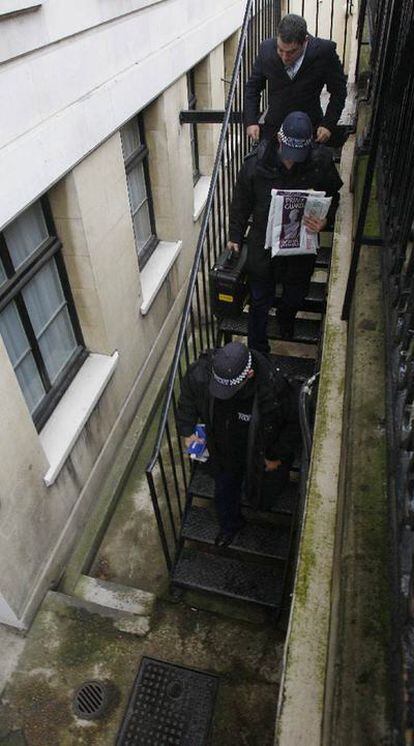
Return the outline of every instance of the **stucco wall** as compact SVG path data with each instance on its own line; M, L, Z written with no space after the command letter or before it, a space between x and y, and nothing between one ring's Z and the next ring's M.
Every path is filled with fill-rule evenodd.
M50 0L38 10L0 21L3 54L15 55L11 61L0 63L0 95L4 95L6 115L0 125L0 170L7 169L8 179L0 183L1 225L11 219L41 194L47 191L86 347L91 352L109 356L118 353L118 365L50 487L44 481L49 463L0 339L0 408L6 426L0 436L0 564L4 570L0 578L0 621L26 627L48 587L57 580L155 369L161 362L165 346L177 329L187 277L192 264L201 218L193 219L195 196L192 179L189 125L179 125L179 111L187 107L186 71L202 59L198 92L205 106L222 107L224 100L224 40L233 34L240 22L244 3L234 1L203 3L192 0L149 2L133 0L107 4L105 18L98 2L65 4ZM133 231L119 127L143 108L159 248L154 252L155 262L162 259L163 242L180 242L180 251L145 316L140 310L146 290L146 272L139 269ZM218 127L209 127L203 152L205 174L211 173Z
M108 1L103 11L101 3L63 2L59 0L50 0L28 15L0 20L0 51L6 59L0 66L0 99L7 116L0 121L0 172L9 174L8 182L0 184L0 228L59 179L92 150L206 55L240 26L244 7L244 0L169 0L147 3L138 0Z

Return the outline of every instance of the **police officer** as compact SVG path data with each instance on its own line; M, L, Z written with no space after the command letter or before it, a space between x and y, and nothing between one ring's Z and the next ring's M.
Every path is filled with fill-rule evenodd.
M244 525L241 509L242 487L245 483L246 500L257 504L258 492L263 471L273 472L275 494L283 489L288 479L289 471L300 436L296 393L290 384L272 365L268 358L238 342L232 342L221 348L202 353L197 362L190 366L182 382L177 415L178 432L184 437L187 448L198 436L194 434L197 423L205 423L210 461L215 480L215 503L220 529L215 542L217 546L228 546Z

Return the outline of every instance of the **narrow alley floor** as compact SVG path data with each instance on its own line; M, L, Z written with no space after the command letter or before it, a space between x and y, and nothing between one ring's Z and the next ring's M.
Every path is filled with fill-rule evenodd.
M273 740L287 616L276 626L265 612L242 603L224 601L203 594L187 593L177 603L169 594L167 573L144 472L153 438L149 436L134 463L94 559L72 592L49 591L32 625L14 672L4 690L0 706L0 744L11 746L68 746L80 744L87 746L113 745L126 711L129 697L142 657L146 656L216 674L219 678L218 694L214 711L212 746L272 746ZM85 720L76 716L73 706L73 696L81 684L92 679L110 683L113 697L109 710L98 720ZM123 595L141 593L146 599L138 613L127 613L107 606L81 592L82 584L98 584L98 589L118 588Z
M113 744L126 708L130 691L143 655L219 674L220 681L214 719L212 743L216 746L267 746L272 744L284 635L269 624L226 617L219 613L198 609L186 604L157 600L150 616L139 632L132 634L122 630L117 620L86 606L74 598L50 591L31 629L17 668L4 693L0 713L0 743L9 745L58 746ZM113 695L111 707L101 720L90 721L78 718L73 710L72 701L75 691L85 680L97 680L111 682Z

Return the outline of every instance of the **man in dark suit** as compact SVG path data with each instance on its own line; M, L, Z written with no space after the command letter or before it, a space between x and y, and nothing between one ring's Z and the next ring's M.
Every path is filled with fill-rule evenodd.
M343 109L347 93L346 80L340 60L336 52L336 44L331 41L310 36L307 32L306 19L294 14L288 14L280 21L276 39L267 39L260 46L258 55L254 63L252 73L245 86L244 105L244 118L248 135L254 140L258 140L262 128L262 136L268 139L274 135L287 115L293 111L302 111L308 114L314 128L316 142L334 144L336 125ZM260 103L261 93L268 82L268 108L263 126L259 127ZM325 84L330 95L330 99L324 115L321 107L320 94Z

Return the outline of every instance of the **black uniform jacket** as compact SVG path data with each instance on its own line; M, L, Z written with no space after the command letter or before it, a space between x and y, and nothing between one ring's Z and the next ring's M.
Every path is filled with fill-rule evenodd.
M336 44L331 41L310 36L303 61L295 77L291 79L287 73L284 65L277 52L277 39L267 39L260 46L258 55L254 63L252 73L245 86L244 103L244 117L246 126L258 123L260 111L260 95L268 80L268 109L264 122L274 125L276 132L285 118L291 111L303 111L307 113L315 127L322 125L333 131L343 109L347 93L346 80L340 60L336 52ZM323 115L320 102L320 95L325 83L330 94L330 98L325 115Z
M285 377L280 374L268 358L257 351L251 350L254 372L254 400L248 435L246 480L248 497L254 492L263 469L264 459L273 460L279 459L283 462L291 464L300 439L297 393ZM201 354L198 360L188 368L181 385L181 394L178 406L177 419L178 433L183 436L190 436L194 431L197 423L204 423L206 427L207 442L213 473L224 467L218 458L215 447L213 425L225 428L227 423L218 423L214 413L215 400L209 393L209 383L212 373L212 358L215 351L211 350Z
M251 214L254 219L247 238L248 247L247 270L251 278L268 278L270 273L271 251L264 249L267 223L272 189L312 189L326 192L326 196L332 196L332 203L327 217L328 224L332 224L339 201L339 190L343 183L339 176L332 158L332 150L322 145L314 145L307 160L302 163L295 163L289 171L279 157L277 141L274 139L268 142L262 141L256 150L248 155L238 175L229 216L229 239L241 246ZM309 257L299 255L288 258L296 260L298 274L301 270L301 264Z

